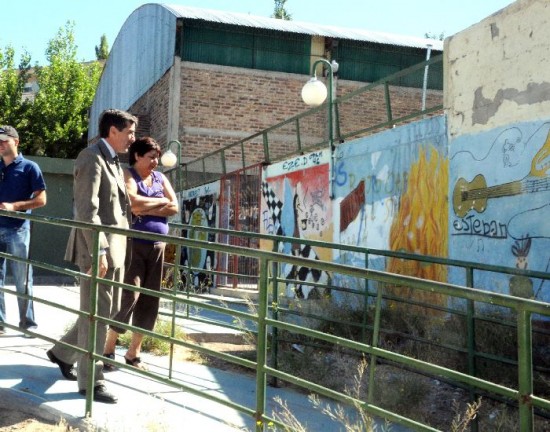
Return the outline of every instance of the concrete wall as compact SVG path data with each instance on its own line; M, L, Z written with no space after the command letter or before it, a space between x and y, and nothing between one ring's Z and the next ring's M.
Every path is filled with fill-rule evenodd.
M279 235L331 242L333 233L332 205L329 195L329 168L330 152L324 150L299 156L265 167L262 173L262 197L260 209L262 223L261 233ZM298 246L291 243L280 243L278 252L315 259L328 260L332 259L330 250L310 248L309 246ZM329 276L326 272L313 272L308 269L287 265L283 265L279 271L283 278L296 279L327 283ZM319 293L310 286L299 284L286 284L284 293L289 298L319 298ZM268 250L272 250L271 242L266 242L261 246Z
M219 227L219 206L220 182L215 182L181 192L181 223L210 228ZM202 272L196 269L214 270L217 265L217 255L214 251L203 249L197 249L182 247L181 265L191 265L195 270L191 272L192 281L192 285L196 291L202 292L215 285L216 279L214 275ZM189 238L196 240L215 242L215 234L197 231L193 232L187 230L183 230L182 237Z
M34 210L32 214L58 218L72 219L73 213L73 160L29 156L28 159L35 161L40 166L45 178L47 189L47 206ZM76 268L63 259L69 233L68 229L40 223L34 223L32 228L31 251L31 258L51 264L63 267ZM35 281L39 283L43 280L50 279L58 282L73 281L71 277L62 277L44 269L34 268ZM8 270L8 275L12 275Z
M550 3L545 0L518 0L506 8L492 15L475 25L445 40L444 49L445 64L444 83L444 104L448 113L450 137L490 130L508 124L547 118L550 111L550 13Z
M535 0L520 0L460 33L447 39L445 43L446 69L445 105L448 111L450 172L449 179L449 254L450 258L471 260L491 264L545 271L550 270L550 187L550 138L550 27L550 2ZM476 283L488 290L546 301L550 300L550 288L546 282L517 277L507 277L489 273L478 277ZM464 276L461 272L452 270L449 276L451 282L464 283Z
M445 99L446 115L422 120L338 145L333 162L333 199L329 199L330 169L326 150L286 160L264 168L262 183L262 232L324 240L382 249L396 250L524 269L550 271L550 83L550 2L535 0L520 0L464 31L447 39L445 43ZM545 281L487 273L476 276L475 285L496 292L550 301L550 288ZM370 259L370 267L460 284L466 283L464 271L405 263L400 260ZM363 265L364 256L337 252L331 259L354 265ZM322 256L314 249L286 250L282 251L314 258ZM421 298L444 306L447 300L427 293ZM358 281L333 281L342 285L359 286ZM291 296L301 287L287 287L287 295ZM293 98L291 92L280 97ZM324 278L321 273L310 278ZM229 131L230 124L220 126ZM199 117L208 124L202 113Z

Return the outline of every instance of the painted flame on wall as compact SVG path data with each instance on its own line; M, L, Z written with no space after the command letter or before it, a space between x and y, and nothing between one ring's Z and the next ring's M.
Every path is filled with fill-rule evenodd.
M425 149L420 149L418 161L411 165L406 191L400 198L399 208L393 221L390 232L390 250L442 257L448 257L448 195L449 161L441 157L435 148L431 147L429 151L429 158ZM443 282L447 281L447 270L445 266L393 258L389 260L387 270L390 272ZM446 305L445 296L436 293L400 287L392 287L392 293L407 298L438 305Z

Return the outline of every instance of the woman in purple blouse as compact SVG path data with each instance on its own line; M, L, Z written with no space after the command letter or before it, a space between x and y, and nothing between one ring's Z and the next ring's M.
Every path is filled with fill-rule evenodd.
M161 152L159 144L152 137L143 137L132 143L129 149L129 169L125 170L125 180L132 211L132 229L161 234L168 234L168 217L178 213L177 196L165 175L155 170L158 165ZM126 271L124 283L160 292L164 259L165 242L133 238L131 262ZM112 320L128 324L132 318L132 325L152 332L158 314L160 298L129 290L123 290L120 310ZM131 343L124 357L127 364L146 370L146 366L141 362L140 355L143 334L133 331ZM127 332L123 329L111 324L107 337L103 354L109 358L115 359L116 340L119 334ZM105 370L114 370L114 365L105 363Z

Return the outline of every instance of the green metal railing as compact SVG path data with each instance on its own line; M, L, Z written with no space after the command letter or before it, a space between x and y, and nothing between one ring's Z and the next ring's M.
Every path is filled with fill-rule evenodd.
M367 342L366 331L372 331L371 344L377 346L384 333L398 334L396 330L383 328L380 323L380 314L382 301L397 300L402 303L439 311L459 317L465 321L467 330L466 346L458 346L445 342L431 341L425 338L400 333L399 336L419 343L454 351L467 357L467 366L466 370L469 375L476 376L476 361L489 360L517 367L518 361L502 356L484 352L476 347L475 322L491 322L497 325L511 326L508 322L488 317L481 313L474 313L475 302L467 299L466 310L425 304L396 297L389 294L382 295L380 290L369 290L369 280L364 280L365 284L357 283L358 289L353 289L331 285L330 289L334 292L339 291L348 294L355 294L359 299L364 298L363 318L361 322L346 321L346 325L360 328L362 336L358 341ZM317 248L329 248L343 253L350 252L363 255L366 269L370 258L378 256L393 259L416 261L432 265L442 265L462 269L467 287L475 287L475 273L497 273L510 276L517 275L544 280L550 279L550 273L527 270L443 258L339 244L334 244L312 240L246 232L236 232L223 229L183 225L173 225L190 233L201 231L225 236L250 237L273 242L273 250L278 250L278 242L308 245ZM317 315L286 307L278 303L272 303L271 312L275 320L279 317L298 316L304 319L313 319L319 322L329 322L338 323L337 319L329 316ZM278 286L285 283L298 284L308 284L302 281L280 278L278 274L278 266L274 265L271 271L272 275L271 279L272 298L278 299ZM271 336L271 363L277 366L278 333L277 328L273 328ZM220 272L188 267L187 272L205 272L214 277ZM538 365L534 368L540 373L550 373L550 368ZM374 312L375 317L372 323L366 323L373 312L368 303L375 303ZM543 329L535 329L537 334L548 336L549 332ZM478 394L472 391L470 400L475 401ZM323 286L311 281L310 286ZM276 378L271 382L276 385ZM247 279L251 276L242 275ZM217 325L224 325L222 321Z
M257 163L272 163L299 154L329 147L332 133L328 132L333 124L329 122L326 103L302 113L220 149L183 164L183 188L187 189L218 180L227 173L246 168ZM420 83L427 66L442 67L443 56L439 55L333 99L334 113L334 142L339 143L347 139L361 137L382 129L423 117L443 113L443 95L441 91L429 90L428 102L423 104L424 97L421 89L411 89L405 96L400 81L405 77L416 77ZM380 112L385 112L385 116L377 116L372 114L373 107L378 107ZM165 171L169 177L175 176L176 169ZM391 107L399 99L400 111Z
M136 371L144 376L232 408L254 419L258 431L266 430L269 422L282 427L282 423L266 413L266 389L269 377L274 377L335 401L359 407L368 413L419 431L432 431L437 429L378 406L370 385L366 400L360 400L348 394L327 388L279 369L268 361L268 340L275 329L305 336L347 349L370 358L371 381L376 380L377 360L387 361L406 369L459 383L475 392L486 392L517 403L520 431L535 431L534 409L550 411L550 400L534 394L533 386L532 341L532 316L536 315L546 319L550 318L550 305L539 301L518 298L467 287L393 274L382 271L302 258L279 253L187 239L171 236L163 236L86 224L68 220L17 214L36 223L92 230L95 234L94 267L91 275L33 260L20 260L60 274L91 279L92 301L95 297L98 283L112 283L96 276L98 255L98 232L123 234L153 240L163 240L179 249L183 247L212 250L219 253L229 253L256 258L259 263L258 288L259 294L257 310L244 312L202 302L193 296L178 292L178 283L174 284L173 291L156 293L145 289L117 283L112 285L153 295L176 305L182 304L188 307L208 310L256 323L257 335L256 362L226 353L219 353L188 341L160 334L139 329L141 333L177 346L187 347L251 369L256 373L256 406L243 406L230 400L223 400L211 394L203 393L172 376L171 369L166 375L145 371ZM497 384L463 372L453 370L380 347L376 345L380 313L383 307L381 286L406 286L416 291L434 292L473 303L498 306L510 310L517 329L517 386L513 387ZM269 269L282 264L305 266L366 281L377 287L374 315L378 317L370 344L341 337L281 320L273 311L278 311L278 298L270 295L277 283ZM95 310L85 313L34 296L35 301L88 318L94 330L97 323L110 324L115 321L95 315ZM90 357L90 383L93 383L93 361L106 359L91 346L84 348L72 347ZM90 392L86 401L86 411L91 414L93 406ZM45 335L29 331L33 336L52 342L58 342ZM132 326L115 323L125 329L136 330ZM417 259L431 262L429 257L416 256ZM16 259L9 254L0 253L4 258ZM14 295L13 291L1 289L5 294ZM131 368L121 363L115 363L122 368ZM174 312L172 323L177 326ZM466 267L475 267L470 262ZM411 256L396 254L405 258ZM376 251L381 254L389 252Z

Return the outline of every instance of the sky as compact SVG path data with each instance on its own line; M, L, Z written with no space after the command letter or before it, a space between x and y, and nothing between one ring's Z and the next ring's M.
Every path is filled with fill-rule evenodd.
M514 2L511 0L287 0L285 8L293 20L340 27L370 30L412 36L423 37L427 34L450 36L465 29ZM1 0L3 17L0 34L0 51L9 45L16 49L16 64L24 50L30 52L32 64L46 65L45 51L48 43L68 21L74 22L75 42L78 48L77 60L95 60L95 46L99 45L101 35L106 34L108 44L111 48L118 33L126 20L136 8L149 2L135 0ZM274 0L169 0L164 3L243 13L268 17L273 14Z

